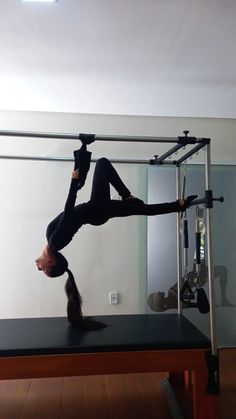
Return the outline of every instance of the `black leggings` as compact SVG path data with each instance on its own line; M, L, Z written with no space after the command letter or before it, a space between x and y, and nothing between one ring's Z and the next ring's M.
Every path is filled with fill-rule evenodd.
M127 188L110 162L110 161L105 158L100 158L96 164L94 175L90 200L88 203L90 207L90 217L89 223L97 225L105 223L108 219L116 217L124 217L134 215L147 215L145 216L164 214L179 211L179 203L176 201L170 203L152 204L144 204L140 199L125 199L130 196L130 192ZM123 200L112 200L110 194L110 185L112 185L121 197Z

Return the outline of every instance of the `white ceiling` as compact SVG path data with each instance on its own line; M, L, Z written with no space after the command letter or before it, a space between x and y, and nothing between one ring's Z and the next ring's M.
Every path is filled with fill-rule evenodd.
M140 115L224 117L236 118L236 0L58 0L58 3L46 4L22 2L21 0L0 0L0 109L19 110Z

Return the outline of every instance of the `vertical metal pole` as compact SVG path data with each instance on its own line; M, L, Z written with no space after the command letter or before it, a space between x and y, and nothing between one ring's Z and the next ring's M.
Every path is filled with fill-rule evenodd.
M180 213L177 213L177 229L176 233L177 245L177 279L178 283L177 287L178 293L178 314L182 314L182 304L180 300L180 294L181 288L180 284L182 276L182 249L181 244L180 223ZM176 166L176 199L180 199L181 195L181 171L180 166Z
M210 313L210 321L211 341L211 345L212 355L217 355L217 350L216 327L216 320L215 301L214 278L214 267L213 256L212 233L212 208L206 208L207 218L207 239L208 261L208 271L209 291ZM210 147L210 143L206 145L205 154L206 159L205 166L205 182L206 190L211 190L210 168L211 162Z

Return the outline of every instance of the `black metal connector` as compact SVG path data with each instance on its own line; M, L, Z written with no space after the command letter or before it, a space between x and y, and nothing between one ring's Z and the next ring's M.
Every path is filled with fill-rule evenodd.
M149 162L150 165L158 165L158 158L159 156L158 155L154 155L154 159L150 159Z
M211 140L210 138L201 138L199 141L199 143L206 144L204 145L210 144Z
M206 190L205 193L205 207L208 208L213 208L213 191L211 190Z
M196 137L178 136L178 144L181 144L183 146L190 144L196 144Z
M80 133L79 135L79 139L82 143L87 145L90 144L95 141L95 134L88 134Z
M188 137L189 132L188 130L185 130L182 132L186 135L182 136L178 136L178 143L182 145L182 146L190 144L195 144L196 142L196 137Z

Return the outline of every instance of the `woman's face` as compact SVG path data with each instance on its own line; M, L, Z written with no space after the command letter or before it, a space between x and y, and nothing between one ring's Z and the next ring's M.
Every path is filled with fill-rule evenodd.
M38 270L42 271L47 275L49 274L51 269L55 264L55 259L53 256L49 255L42 254L42 255L35 260L36 265L38 269Z

